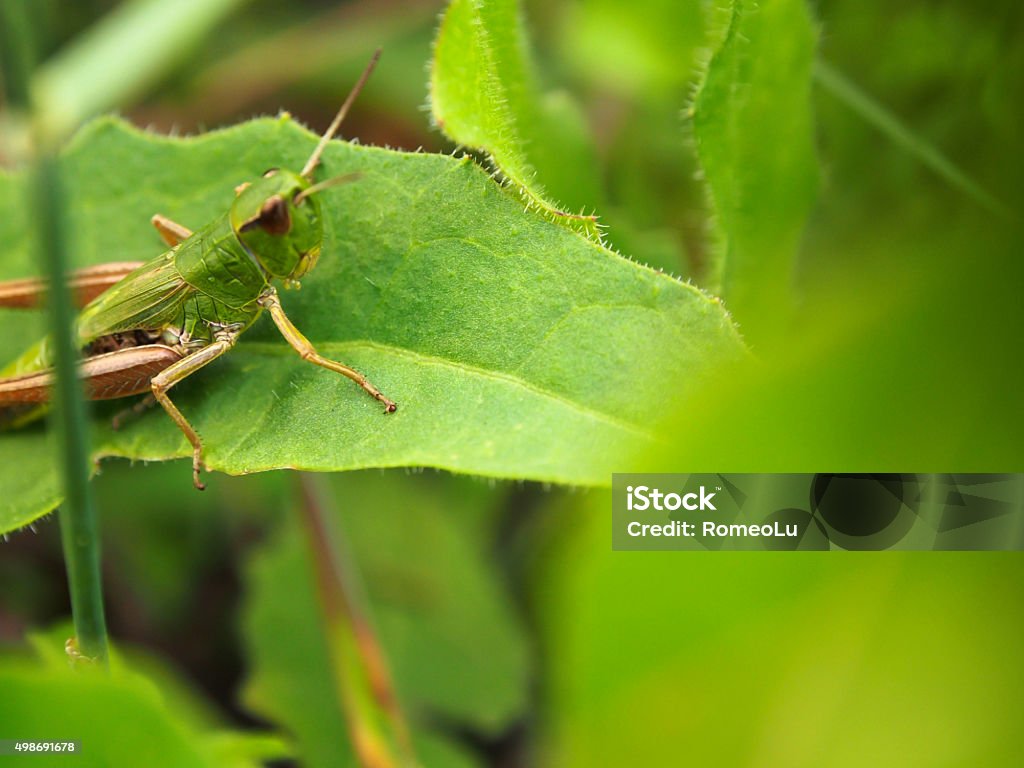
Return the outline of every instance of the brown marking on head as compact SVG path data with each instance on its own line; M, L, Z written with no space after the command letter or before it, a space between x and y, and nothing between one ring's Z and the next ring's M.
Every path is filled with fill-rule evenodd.
M274 195L266 200L261 207L258 214L241 225L239 232L246 232L257 226L269 234L279 236L286 234L290 231L292 224L286 201L281 195Z

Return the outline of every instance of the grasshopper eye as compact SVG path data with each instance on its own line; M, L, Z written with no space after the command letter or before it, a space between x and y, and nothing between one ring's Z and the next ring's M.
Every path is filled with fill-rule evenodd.
M287 203L281 195L274 195L265 201L256 216L243 223L238 232L246 232L256 227L260 228L269 234L279 236L286 234L290 231L292 223Z
M280 169L276 167L272 167L264 172L262 175L263 178L269 178L275 175Z

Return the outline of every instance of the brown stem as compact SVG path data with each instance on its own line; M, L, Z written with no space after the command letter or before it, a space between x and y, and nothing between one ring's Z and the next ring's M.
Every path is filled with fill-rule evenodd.
M408 725L397 697L385 654L378 641L369 617L359 574L335 515L330 514L332 503L324 479L308 474L298 474L302 502L301 513L316 573L317 590L325 622L332 661L346 720L360 763L367 768L386 768L418 765L412 745ZM347 646L353 647L355 659L348 656ZM391 742L402 759L396 761Z

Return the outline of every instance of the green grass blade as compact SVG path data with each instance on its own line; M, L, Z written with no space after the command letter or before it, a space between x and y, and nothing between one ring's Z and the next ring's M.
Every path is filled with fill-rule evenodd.
M32 87L40 129L53 140L63 138L90 117L136 98L158 78L164 75L177 63L215 26L245 0L134 0L122 4L94 28L43 66L38 73Z
M952 186L992 213L1008 220L1016 220L1016 216L997 199L958 167L934 146L916 134L893 114L844 75L826 62L818 60L814 69L814 78L819 85L890 139L895 144L906 151Z

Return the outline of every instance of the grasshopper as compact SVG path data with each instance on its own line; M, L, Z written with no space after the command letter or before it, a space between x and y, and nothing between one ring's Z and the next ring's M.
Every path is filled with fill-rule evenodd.
M121 262L99 265L73 273L68 277L81 310L73 326L82 355L80 371L89 399L104 400L148 393L132 412L158 402L186 436L193 449L193 486L202 491L203 443L198 433L167 395L172 387L233 348L239 336L266 310L284 338L303 359L346 376L382 404L387 414L398 408L360 373L342 363L323 357L287 317L272 281L281 280L289 287L314 268L321 250L323 230L317 192L357 179L359 174L347 174L314 184L313 177L321 156L377 62L377 50L299 174L272 168L257 179L238 186L230 210L195 232L163 216L155 215L151 221L171 250L148 262ZM54 375L49 339L44 338L0 372L0 423L15 427L40 417L46 410ZM0 282L0 307L31 307L39 304L46 287L39 279ZM116 429L126 412L114 418Z

